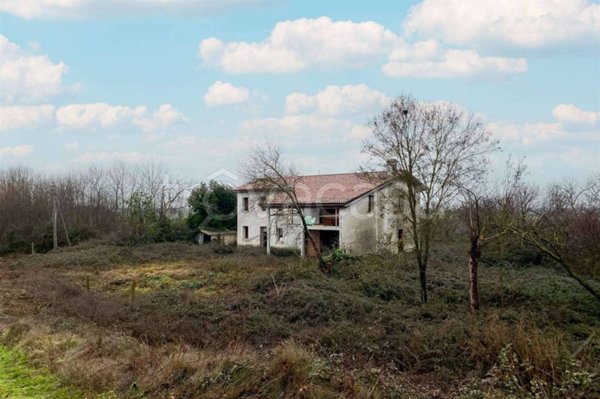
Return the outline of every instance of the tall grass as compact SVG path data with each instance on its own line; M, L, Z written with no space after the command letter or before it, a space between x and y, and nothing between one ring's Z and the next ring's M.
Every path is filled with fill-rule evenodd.
M553 269L540 266L481 267L482 311L478 316L468 315L464 258L453 249L435 253L430 279L431 302L423 307L418 300L418 277L408 257L370 257L341 262L332 277L323 276L311 262L292 257L275 258L247 249L221 254L187 245L149 245L129 253L113 246L92 246L41 256L36 255L5 260L0 267L0 287L5 293L6 311L11 321L1 322L3 343L26 351L36 365L47 367L65 380L94 391L116 390L122 397L234 398L239 397L281 398L375 397L536 397L551 398L592 397L600 392L596 376L600 370L600 311L593 300Z

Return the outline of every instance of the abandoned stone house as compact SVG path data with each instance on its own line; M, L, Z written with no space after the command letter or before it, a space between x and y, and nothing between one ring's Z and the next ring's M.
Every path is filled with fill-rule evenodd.
M343 174L310 175L297 177L294 185L299 204L311 234L320 250L324 252L337 247L342 248L353 254L358 255L384 249L394 252L410 249L409 230L404 214L406 210L400 193L406 188L402 182L387 180L382 173L377 179L367 178L366 174L347 173ZM272 248L294 248L299 250L303 256L314 256L316 251L304 231L298 212L293 210L286 195L280 192L261 189L254 181L236 188L238 209L237 228L237 245L263 246L269 254Z

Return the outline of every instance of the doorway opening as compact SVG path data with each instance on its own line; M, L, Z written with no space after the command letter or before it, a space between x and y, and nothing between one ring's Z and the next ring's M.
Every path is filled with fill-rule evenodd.
M398 234L397 238L398 242L398 250L399 252L403 252L404 250L404 240L403 229L398 229Z
M305 236L305 253L307 257L316 257L319 251L323 254L328 253L339 247L339 230L311 230L310 232L315 242L317 249L314 248L307 233Z
M267 238L268 240L267 227L265 226L261 226L260 229L260 245L261 247L266 249L267 247Z

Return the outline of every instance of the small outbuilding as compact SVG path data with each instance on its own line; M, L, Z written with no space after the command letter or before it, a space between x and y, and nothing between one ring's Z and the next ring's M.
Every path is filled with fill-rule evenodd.
M205 228L200 228L195 236L195 241L200 245L215 243L225 245L236 245L237 232L234 230L224 230Z

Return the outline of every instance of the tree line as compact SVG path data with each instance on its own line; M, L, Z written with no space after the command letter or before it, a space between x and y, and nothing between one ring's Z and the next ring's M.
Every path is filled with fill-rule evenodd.
M145 242L177 241L181 240L190 241L199 227L233 228L235 224L235 195L230 187L217 182L203 183L197 186L190 180L173 175L163 164L150 162L139 165L118 162L106 167L95 166L59 175L46 175L24 167L17 167L0 170L0 253L37 251L44 252L52 249L52 222L53 208L56 203L58 242L61 246L92 238L109 238L119 244L128 245ZM230 214L230 218L213 218L213 214Z

